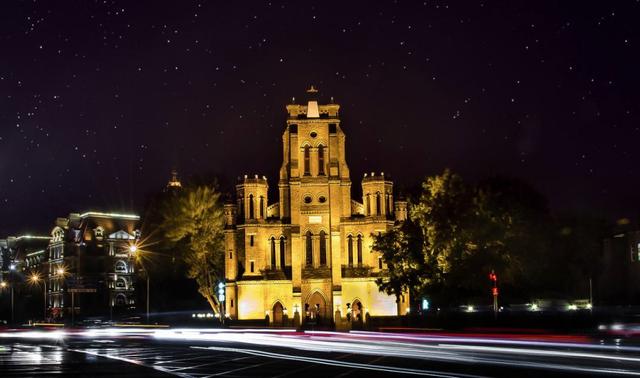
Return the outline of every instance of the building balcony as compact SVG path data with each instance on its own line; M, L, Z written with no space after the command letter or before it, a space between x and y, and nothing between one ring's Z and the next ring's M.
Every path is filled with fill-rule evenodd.
M343 278L348 278L369 277L374 276L372 267L360 264L355 265L342 265L341 269Z
M331 271L330 266L324 265L322 266L316 266L318 267L310 266L305 266L302 270L302 278L305 279L331 278Z
M261 270L260 272L265 280L291 280L291 266L279 267L268 266Z

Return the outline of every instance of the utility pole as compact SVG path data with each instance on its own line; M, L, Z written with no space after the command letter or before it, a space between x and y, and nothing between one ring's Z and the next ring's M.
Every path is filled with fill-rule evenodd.
M149 310L150 287L150 284L149 273L147 269L146 274L146 316L147 324L149 324L150 315Z

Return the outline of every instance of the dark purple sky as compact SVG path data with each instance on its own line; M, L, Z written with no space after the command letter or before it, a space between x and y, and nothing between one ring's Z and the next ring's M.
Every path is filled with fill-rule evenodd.
M237 175L258 173L268 175L272 186L276 184L286 103L294 96L300 98L311 83L341 104L342 124L348 138L348 156L355 187L365 172L382 170L393 175L397 185L408 187L448 166L472 180L500 173L525 179L549 197L553 209L589 211L612 218L638 216L640 205L640 60L640 2L498 1L235 2L187 1L13 1L0 1L0 236L30 231L47 232L56 217L87 210L116 210L141 208L146 194L162 188L173 165L185 176L215 172L229 185Z

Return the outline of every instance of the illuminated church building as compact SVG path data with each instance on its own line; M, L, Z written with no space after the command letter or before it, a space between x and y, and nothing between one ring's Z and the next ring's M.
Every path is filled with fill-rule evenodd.
M383 174L365 174L362 183L363 203L352 199L350 173L345 157L346 137L339 120L339 104L318 104L316 89L307 90L308 104L290 104L286 106L288 116L283 137L283 159L278 182L279 202L269 203L267 178L263 176L243 176L236 187L236 203L225 204L226 231L225 235L226 311L231 318L242 320L268 318L273 325L286 325L295 320L324 324L366 320L370 316L404 315L409 307L408 295L402 296L396 304L396 297L380 292L374 280L385 275L386 267L379 253L372 250L373 235L384 232L407 218L407 203L393 199L393 183Z

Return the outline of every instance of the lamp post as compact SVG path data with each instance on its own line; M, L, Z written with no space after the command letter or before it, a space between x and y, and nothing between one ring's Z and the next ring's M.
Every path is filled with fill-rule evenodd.
M11 263L10 268L10 276L11 296L11 322L13 323L15 322L14 315L14 289L15 285L14 278L14 273L16 269L16 267L15 263Z
M40 277L37 273L33 273L29 279L33 284L38 284L40 280L42 280L43 284L43 321L46 321L47 307L47 285L45 277L41 279Z
M145 272L146 278L146 319L147 323L149 323L150 315L149 307L150 299L150 281L149 272L144 266L140 258L135 259L139 261L142 268ZM129 247L129 251L135 256L139 256L138 252L138 248L135 244L131 244Z
M58 277L58 281L63 279L66 272L64 266L60 265L55 269L55 273ZM61 291L61 286L59 282L58 284L57 289L61 298L61 300L58 305L62 305L62 303L64 299L64 295ZM72 319L73 317L73 310L72 312ZM73 292L72 294L72 300L73 298ZM64 307L62 307L62 310L64 310ZM73 307L74 303L72 303Z
M11 319L13 323L13 292L12 290L11 299ZM8 286L7 282L3 281L1 282L0 283L0 288L4 290ZM13 290L13 285L12 288Z

